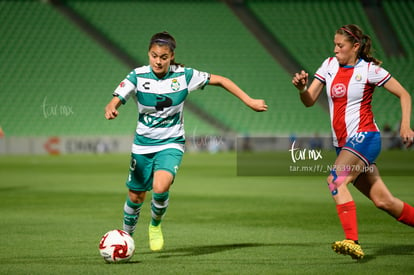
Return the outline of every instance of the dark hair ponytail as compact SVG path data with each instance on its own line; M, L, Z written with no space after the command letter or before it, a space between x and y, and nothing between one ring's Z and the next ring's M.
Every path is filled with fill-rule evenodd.
M174 53L176 46L176 41L173 36L168 33L169 32L164 31L164 32L157 33L152 36L149 45L149 51L153 45L156 44L160 46L164 46L167 45L172 53ZM172 61L171 59L171 65L183 66L185 65L176 62L174 58Z
M377 65L381 65L382 61L372 56L372 42L371 37L363 33L362 29L358 26L354 24L349 24L342 27L335 32L339 34L346 36L347 40L354 44L359 42L360 46L358 56L368 62L372 62Z

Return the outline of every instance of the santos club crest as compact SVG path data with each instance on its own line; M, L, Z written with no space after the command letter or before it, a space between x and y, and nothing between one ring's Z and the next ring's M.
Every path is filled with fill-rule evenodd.
M178 91L180 87L180 85L178 81L176 80L178 79L173 79L171 83L171 89L174 91Z

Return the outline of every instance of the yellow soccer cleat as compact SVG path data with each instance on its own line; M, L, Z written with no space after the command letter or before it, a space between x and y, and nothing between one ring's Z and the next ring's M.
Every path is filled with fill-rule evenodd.
M150 224L149 227L149 241L150 249L153 251L159 251L163 249L164 243L163 235L161 229L161 225L155 226L154 226Z
M332 244L332 248L336 253L344 255L349 255L354 259L358 260L363 258L364 256L364 252L363 252L361 247L359 244L352 240L345 240L341 241L337 241Z

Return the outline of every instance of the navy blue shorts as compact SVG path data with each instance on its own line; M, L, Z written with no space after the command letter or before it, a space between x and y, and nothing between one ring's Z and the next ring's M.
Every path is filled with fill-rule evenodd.
M342 150L347 150L354 154L364 162L366 166L373 164L378 156L381 150L381 137L380 132L360 132L355 135L351 137L343 147L336 147L337 155Z

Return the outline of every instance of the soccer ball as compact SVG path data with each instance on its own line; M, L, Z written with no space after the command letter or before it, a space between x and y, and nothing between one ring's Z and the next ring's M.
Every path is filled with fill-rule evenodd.
M135 246L133 238L126 232L122 230L112 230L103 235L100 241L99 246L99 250L101 255L107 263L112 263L116 262L117 263L126 262L130 260L134 254Z

